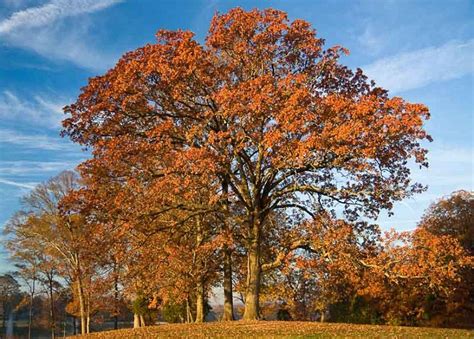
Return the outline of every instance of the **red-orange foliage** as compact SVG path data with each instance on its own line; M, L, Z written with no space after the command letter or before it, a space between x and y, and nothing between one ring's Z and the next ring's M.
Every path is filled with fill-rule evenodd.
M420 228L411 233L387 233L383 239L383 250L373 257L366 260L363 265L368 268L364 279L365 287L358 290L358 294L379 300L378 306L386 321L407 324L421 323L439 325L448 325L450 316L456 307L453 303L458 289L466 287L462 273L467 269L472 269L474 262L462 247L457 239L450 236L439 236Z
M470 256L470 265L467 265L457 270L456 274L459 280L454 289L448 298L439 298L431 302L429 311L434 323L446 326L457 326L474 327L474 232L474 193L462 190L454 192L450 195L442 198L438 201L432 204L425 213L419 224L420 228L442 238L456 239L465 251L466 255Z
M423 228L436 235L449 235L459 240L463 247L472 255L474 255L474 193L467 191L461 190L452 193L451 195L442 198L437 202L432 204L426 212L420 222L419 227Z
M434 234L421 227L412 232L399 233L392 231L381 235L377 228L363 223L352 224L341 220L336 220L326 217L317 218L311 227L303 227L296 243L295 250L287 254L282 261L278 271L270 275L265 281L265 299L271 305L279 304L283 309L287 309L294 320L308 320L322 317L330 307L338 304L349 308L348 315L355 321L374 321L408 325L422 324L427 325L472 326L467 319L473 314L470 308L469 293L472 289L467 274L472 271L474 261L457 239L450 235L440 235ZM338 320L337 314L332 314L332 320Z

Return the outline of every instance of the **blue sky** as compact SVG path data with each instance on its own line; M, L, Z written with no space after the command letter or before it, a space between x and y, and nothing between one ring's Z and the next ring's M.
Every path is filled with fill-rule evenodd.
M413 178L429 186L427 192L395 205L395 217L380 216L381 227L402 230L412 229L430 202L457 189L474 190L473 150L474 70L474 6L473 1L429 1L341 1L297 1L190 1L44 0L0 0L0 225L4 224L19 205L19 198L36 184L66 169L71 169L87 156L79 147L59 137L62 114L61 107L72 102L89 77L102 73L114 64L122 53L154 40L154 34L159 29L188 29L195 32L199 41L204 39L212 15L239 5L247 9L271 7L287 11L291 19L302 18L312 23L320 36L326 39L327 45L342 45L350 49L351 54L342 61L352 68L361 67L368 75L390 91L411 101L424 103L431 108L432 118L425 126L435 141L427 145L429 150L430 168L422 171L414 170ZM4 252L0 257L0 272L8 269Z

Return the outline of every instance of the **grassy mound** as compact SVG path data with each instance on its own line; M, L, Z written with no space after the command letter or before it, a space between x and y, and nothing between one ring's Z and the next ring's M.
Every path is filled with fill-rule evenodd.
M395 338L474 338L474 331L456 329L403 327L393 326L358 325L350 324L302 322L264 321L253 322L238 321L234 322L218 322L199 324L169 324L157 326L153 326L137 329L126 329L89 334L86 338L205 338L214 337L225 338L264 338L279 337L294 338L303 337L310 338L333 337L375 337L384 338L388 337Z

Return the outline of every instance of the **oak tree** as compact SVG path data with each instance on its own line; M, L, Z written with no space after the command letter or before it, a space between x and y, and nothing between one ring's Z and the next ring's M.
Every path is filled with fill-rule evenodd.
M124 55L116 66L103 75L91 79L76 101L64 109L69 116L64 122L64 131L72 140L91 147L94 157L91 162L98 173L108 172L122 188L133 183L134 188L145 188L149 196L172 187L183 197L190 182L202 182L202 177L208 178L215 196L210 200L221 202L221 206L237 205L241 211L242 242L247 254L247 270L244 319L259 318L259 301L263 262L261 249L265 226L272 211L295 209L312 217L323 209L335 211L337 204L351 221L360 216L375 217L381 209L392 209L393 203L422 190L421 185L411 183L408 162L412 160L426 167L425 151L419 142L429 138L423 128L423 121L428 118L428 110L424 105L409 103L398 97L389 97L388 93L368 80L361 70L353 71L339 63L340 56L348 52L338 45L324 50L324 40L318 37L310 24L302 20L290 21L284 12L272 9L246 11L237 7L227 13L214 15L205 44L200 44L189 31L158 31L156 43L147 45ZM207 213L209 204L187 207L182 198L179 208ZM177 208L173 201L160 201L154 208ZM225 234L229 226L225 219L220 227Z

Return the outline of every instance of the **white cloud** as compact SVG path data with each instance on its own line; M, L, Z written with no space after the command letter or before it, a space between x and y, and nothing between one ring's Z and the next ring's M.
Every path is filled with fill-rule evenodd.
M64 19L101 10L120 2L121 0L53 0L41 6L29 8L15 12L8 18L0 22L0 39L10 45L33 51L47 58L70 61L82 67L98 70L108 67L117 59L115 55L99 52L92 47L93 43L88 31L88 22L82 17L80 26L70 22L65 23Z
M21 188L29 189L33 189L38 183L34 182L30 182L26 183L19 182L3 179L0 178L0 184L3 184Z
M13 176L36 175L51 174L55 174L60 172L64 170L73 170L82 160L70 161L14 161L0 161L0 172L2 175Z
M96 0L54 0L42 6L33 7L13 13L9 18L1 22L0 23L0 34L10 33L11 32L20 29L41 27L55 22L60 19L85 13L89 13L101 10L117 3L117 0L104 0L100 1Z
M65 118L64 117L62 109L66 100L60 101L57 99L53 100L39 95L34 96L32 101L23 100L10 91L4 91L0 93L0 119L8 121L20 121L26 124L33 124L36 126L46 127L52 129L59 129L61 120Z
M76 146L63 140L58 136L57 138L46 136L48 135L28 134L23 134L16 131L5 129L0 129L0 144L6 144L13 145L30 149L53 150L51 151L60 150L74 150Z
M439 47L432 47L398 54L390 57L384 58L362 68L369 78L373 79L381 86L388 89L392 92L399 92L422 87L431 83L446 80L458 78L474 72L474 40L470 40L465 42L455 41L451 41Z

